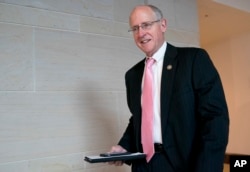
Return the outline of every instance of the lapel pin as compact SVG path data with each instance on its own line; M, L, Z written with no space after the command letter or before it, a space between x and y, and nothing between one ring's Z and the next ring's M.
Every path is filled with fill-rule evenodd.
M167 65L167 70L171 70L172 69L172 65Z

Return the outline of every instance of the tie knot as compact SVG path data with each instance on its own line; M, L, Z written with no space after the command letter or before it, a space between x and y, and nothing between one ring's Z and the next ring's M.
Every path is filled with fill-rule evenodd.
M147 58L146 61L147 68L148 67L152 67L153 63L154 65L155 59L150 57L151 58Z

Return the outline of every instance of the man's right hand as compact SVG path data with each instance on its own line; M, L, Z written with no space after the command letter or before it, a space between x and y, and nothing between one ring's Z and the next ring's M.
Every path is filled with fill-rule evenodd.
M112 146L111 151L110 149L109 153L122 153L127 152L127 150L123 148L123 147L119 145L114 145L116 146ZM123 165L123 161L110 161L112 162L108 162L108 164L112 165L119 166Z

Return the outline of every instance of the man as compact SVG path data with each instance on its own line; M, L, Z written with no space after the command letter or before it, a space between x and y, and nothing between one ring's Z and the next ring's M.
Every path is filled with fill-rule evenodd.
M129 122L128 126L118 144L112 147L110 152L145 152L147 155L147 159L132 161L132 172L223 172L223 167L224 155L228 140L229 122L228 111L222 86L219 75L205 50L197 48L177 48L165 42L164 34L167 29L167 20L163 18L162 13L157 7L150 5L142 5L134 8L130 15L130 30L133 34L135 43L145 54L147 57L128 70L125 76L127 92L127 101L129 109L132 115ZM145 86L147 76L145 67L150 59L153 59L151 82L152 92L151 98L144 98L145 91L148 86ZM149 126L143 129L144 121L144 114L151 111L153 115L152 122L152 131L145 134L143 130L149 128L151 124L145 124ZM143 138L149 136L148 140L153 139L151 148L147 148ZM124 162L116 161L109 164L122 165ZM146 110L151 106L150 103L145 106L146 101L151 101L152 106L151 110Z

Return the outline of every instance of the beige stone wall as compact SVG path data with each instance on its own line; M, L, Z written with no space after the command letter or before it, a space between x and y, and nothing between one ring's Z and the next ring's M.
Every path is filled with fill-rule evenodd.
M0 0L0 132L0 172L7 172L101 172L122 172L129 171L129 167L111 167L106 164L88 164L83 161L83 156L95 154L106 151L117 142L127 125L130 114L127 108L124 80L124 74L128 68L143 58L143 54L135 47L132 37L127 32L128 26L128 14L135 5L146 3L142 0L52 0ZM181 1L167 0L155 0L151 2L160 7L168 18L168 25L167 40L175 45L188 46L199 46L199 42L196 4L195 0Z

